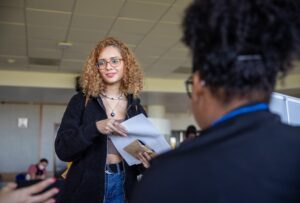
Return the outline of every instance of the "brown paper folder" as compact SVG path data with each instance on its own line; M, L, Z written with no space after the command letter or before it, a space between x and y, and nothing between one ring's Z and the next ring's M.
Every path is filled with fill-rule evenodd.
M139 141L140 140L134 140L134 141L125 147L124 148L125 151L134 157L138 159L138 154L142 152L146 152L152 157L156 156L156 153L152 150L150 149Z

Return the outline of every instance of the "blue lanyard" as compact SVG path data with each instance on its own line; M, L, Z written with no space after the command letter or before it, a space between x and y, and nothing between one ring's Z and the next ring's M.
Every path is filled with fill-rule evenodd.
M264 103L258 103L254 104L238 108L224 115L218 119L213 122L212 125L212 126L217 124L234 117L238 115L244 114L246 113L258 111L263 110L268 110L268 104Z

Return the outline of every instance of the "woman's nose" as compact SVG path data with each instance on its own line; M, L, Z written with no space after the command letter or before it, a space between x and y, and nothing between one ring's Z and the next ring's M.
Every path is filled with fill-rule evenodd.
M113 68L110 63L111 62L107 62L106 65L106 70L110 70L113 69Z

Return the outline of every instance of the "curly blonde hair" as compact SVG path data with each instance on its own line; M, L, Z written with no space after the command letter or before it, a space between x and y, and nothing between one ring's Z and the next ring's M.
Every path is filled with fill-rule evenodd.
M138 62L133 53L126 44L117 39L113 37L108 37L103 40L97 43L96 47L92 50L86 61L81 75L80 84L83 92L88 99L90 96L97 97L101 92L105 91L106 86L100 74L96 64L99 57L104 48L111 46L116 48L120 51L124 64L124 75L121 82L120 90L125 94L133 94L135 97L138 96L143 87L143 76L142 71Z

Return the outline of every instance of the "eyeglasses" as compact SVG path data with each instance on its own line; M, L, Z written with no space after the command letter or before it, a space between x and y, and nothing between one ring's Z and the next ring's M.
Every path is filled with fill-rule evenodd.
M187 80L185 82L186 91L189 98L192 98L192 87L193 83L192 76L189 76Z
M99 69L103 69L106 68L108 63L111 65L109 66L116 68L114 67L118 67L123 59L121 58L116 57L112 57L108 60L104 59L99 59L97 63L96 64Z

